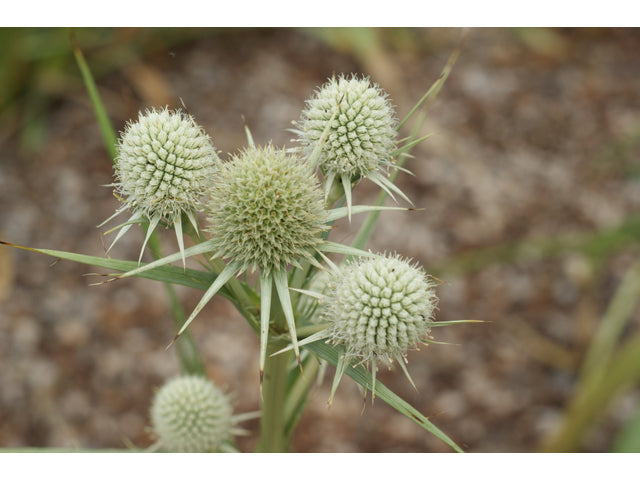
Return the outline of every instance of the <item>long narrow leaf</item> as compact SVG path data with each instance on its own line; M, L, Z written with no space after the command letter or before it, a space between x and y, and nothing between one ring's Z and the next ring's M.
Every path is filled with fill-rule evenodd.
M134 275L152 280L206 290L211 282L215 275L209 272L198 271L191 269L185 269L170 265L166 265L152 270L139 272ZM108 269L120 272L129 272L137 269L138 263L134 261L119 260L56 250L33 248L10 243L8 242L0 241L1 244L34 252L39 253L53 257L72 261L79 263ZM110 277L109 280L114 280L116 277Z
M637 305L640 295L640 258L628 271L625 275L613 298L610 302L587 352L581 371L581 376L587 376L600 364L605 363L612 356L624 330L633 316L633 312Z
M461 51L461 46L467 36L465 32L458 46L450 56L441 73L439 78L432 85L421 99L417 102L409 113L397 126L397 130L400 130L404 125L423 105L427 99L433 101L446 81ZM371 211L361 226L352 246L358 248L364 248L375 226L381 211ZM398 154L397 167L402 167L409 152L412 147L419 142L411 139L404 147L400 147ZM382 205L387 195L386 191L380 191L375 205ZM400 168L396 168L390 173L388 181L394 183ZM414 128L410 138L416 137L421 121Z
M559 430L546 440L542 449L549 452L572 452L579 451L585 438L597 419L601 416L609 404L626 389L640 381L640 334L635 334L619 347L614 356L607 362L601 365L580 382L576 388Z
M376 396L404 415L441 440L457 452L463 452L461 448L443 432L432 423L425 416L379 381L376 381ZM338 352L331 346L323 342L315 342L304 347L335 366L337 366L339 361ZM346 367L345 373L363 387L371 391L373 387L370 373L365 370L362 366Z
M205 253L210 252L212 247L212 240L197 244L182 251L158 259L153 262L143 265L119 275L118 278L125 278L131 276L135 276L139 274L171 263L186 258Z
M408 211L409 210L415 210L415 209L403 207L396 207L377 205L368 206L366 205L359 205L355 206L351 206L351 213L354 214L367 212L371 211L396 210ZM335 208L329 211L327 219L327 222L331 222L344 217L348 215L349 209L348 207L338 207L340 208Z
M461 48L462 44L466 38L466 31L465 31L458 46L450 56L438 79L431 86L421 99L417 102L409 113L397 126L397 130L400 130L404 125L423 104L429 99L433 100L435 98L446 81L454 66L461 52Z
M116 159L116 150L117 138L114 130L98 91L94 78L81 50L76 42L72 31L70 31L70 37L75 58L83 79L86 88L90 97L99 126L105 147L112 160Z

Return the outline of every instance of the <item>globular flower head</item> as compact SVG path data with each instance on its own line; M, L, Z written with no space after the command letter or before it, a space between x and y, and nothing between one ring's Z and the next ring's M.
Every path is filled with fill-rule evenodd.
M408 350L428 341L437 299L434 289L436 283L423 270L397 255L380 255L373 257L363 258L346 264L340 269L340 273L332 278L329 289L323 299L324 315L330 326L326 336L335 343L344 345L346 357L368 364L372 363L374 383L377 361L388 363L394 360L398 361L411 381L404 366L405 356Z
M219 160L210 138L194 121L192 117L180 111L172 111L165 108L161 110L153 109L139 114L137 121L128 123L119 140L115 168L115 189L125 204L117 213L129 209L133 214L130 220L122 226L121 235L134 222L149 219L151 232L161 220L174 226L182 250L181 220L183 212L196 227L194 214L212 182Z
M159 446L162 450L176 452L210 452L230 450L234 423L230 400L219 388L206 378L198 376L179 376L164 385L157 391L152 404L150 413L153 431L158 437Z
M208 211L214 243L219 255L241 265L240 269L260 269L264 274L274 270L284 270L289 264L296 264L298 257L311 257L321 242L320 234L327 228L325 224L326 214L318 181L310 166L284 150L269 145L265 147L249 147L222 166L212 191Z
M346 174L351 178L364 177L388 163L395 146L396 131L395 127L397 123L393 108L384 92L367 78L349 77L340 76L331 78L307 101L305 109L302 114L299 136L308 154L324 139L318 162L323 173L332 172ZM328 125L328 135L323 135Z
M386 177L386 170L393 165L392 156L396 148L397 124L394 109L388 99L387 94L368 78L348 77L341 76L329 79L307 102L296 131L305 153L321 170L325 177L325 197L329 195L335 180L341 182L345 192L349 209L351 202L351 185L365 176L388 191L393 190L405 197Z

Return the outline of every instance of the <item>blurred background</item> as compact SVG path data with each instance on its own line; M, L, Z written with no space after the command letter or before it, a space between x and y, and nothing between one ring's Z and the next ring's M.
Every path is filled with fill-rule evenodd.
M368 247L412 257L445 283L439 287L439 320L482 319L487 323L439 328L433 334L448 345L434 345L409 354L409 370L419 390L413 390L401 371L380 372L380 380L411 403L469 452L640 451L640 344L638 298L640 294L640 178L640 29L471 29L462 45L460 29L148 29L75 29L74 35L94 74L110 118L118 132L140 110L154 106L179 107L181 98L224 155L245 145L244 121L258 143L291 144L290 122L298 119L306 98L332 74L365 73L388 92L401 119L440 74L450 54L461 45L461 55L440 94L429 107L421 134L434 133L405 165L415 176L400 174L398 184L423 211L384 213ZM164 348L176 332L162 285L138 278L97 286L85 275L98 269L2 246L0 257L0 448L21 447L124 448L130 442L142 448L150 444L148 410L154 389L180 371L175 352ZM113 171L65 29L3 29L0 39L0 239L17 244L102 256L108 241L96 227L119 206L109 187ZM330 368L323 383L312 390L309 405L292 440L294 452L441 452L449 448L379 400L372 407L349 379L343 380L331 409L326 406L333 372ZM234 393L236 413L259 409L257 338L228 301L216 297L190 327L212 379ZM111 253L114 258L136 259L142 239L140 231L124 236ZM363 181L354 191L354 203L371 204L378 194L373 185ZM341 224L333 234L338 241L350 241L362 219L355 218L352 226ZM244 424L254 434L237 439L241 451L254 450L258 421ZM178 288L185 311L191 311L202 293ZM167 252L176 250L174 232L161 232Z

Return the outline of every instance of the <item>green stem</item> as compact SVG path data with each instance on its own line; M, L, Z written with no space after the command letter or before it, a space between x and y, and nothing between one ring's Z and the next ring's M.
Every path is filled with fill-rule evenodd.
M318 372L320 368L320 361L314 356L309 356L307 360L304 364L304 374L299 374L289 390L284 407L284 416L287 434L290 435L294 429L302 413L307 400L308 393L311 387L316 380ZM298 374L298 370L293 371Z
M263 398L261 420L261 434L258 448L259 452L268 453L285 452L288 448L288 440L285 433L285 423L284 408L286 396L286 388L287 372L290 356L282 354L272 357L267 357L265 365L262 390Z
M261 421L261 430L258 451L265 453L283 452L288 450L288 438L285 432L285 417L284 410L286 401L287 375L289 364L292 356L288 354L281 354L270 357L274 350L272 341L270 340L263 375L261 392L262 396ZM278 295L275 288L272 293L271 312L272 327L278 331L283 331L287 329L286 323Z

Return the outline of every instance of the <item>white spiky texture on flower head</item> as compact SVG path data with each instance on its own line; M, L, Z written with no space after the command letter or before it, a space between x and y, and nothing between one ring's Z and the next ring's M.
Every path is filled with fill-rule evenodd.
M138 120L127 124L119 139L115 167L115 188L125 205L116 214L128 209L133 213L130 220L121 226L121 231L113 243L134 223L148 219L150 224L148 232L152 232L161 220L174 226L181 251L183 250L182 231L182 213L186 215L197 230L195 213L200 207L200 200L207 192L212 183L219 159L210 138L191 116L179 110L173 111L165 108L160 110L153 109L139 114Z
M326 218L320 185L310 166L284 150L269 145L265 147L249 147L222 166L212 191L208 210L214 242L219 255L241 265L241 269L260 269L264 274L274 270L283 270L289 265L296 265L299 257L312 257L316 247L321 241L320 234L327 228L324 223Z
M360 78L354 75L350 77L342 76L330 78L307 102L295 131L306 155L319 167L325 177L325 198L329 195L335 181L341 182L345 192L348 206L351 204L351 184L363 178L368 178L389 192L392 190L406 198L398 188L386 178L388 168L394 166L392 156L396 147L397 123L394 109L384 91L367 77Z
M323 133L330 121L329 133L321 147L319 165L324 173L331 172L348 175L352 178L364 177L388 163L395 146L396 131L395 127L397 123L393 108L384 92L367 77L362 78L341 76L331 78L317 90L314 96L308 100L302 115L300 137L309 155L323 137Z
M233 420L231 403L227 395L209 380L200 376L180 376L169 381L156 392L150 412L153 431L158 436L159 446L163 451L178 452L211 452L232 450L231 446L234 420Z
M379 255L350 262L342 266L338 275L334 275L330 283L330 287L323 299L324 316L330 325L327 336L332 342L344 345L346 358L372 364L375 385L376 362L389 363L396 359L411 381L404 366L406 352L428 341L437 301L434 287L438 284L420 268L398 255Z

